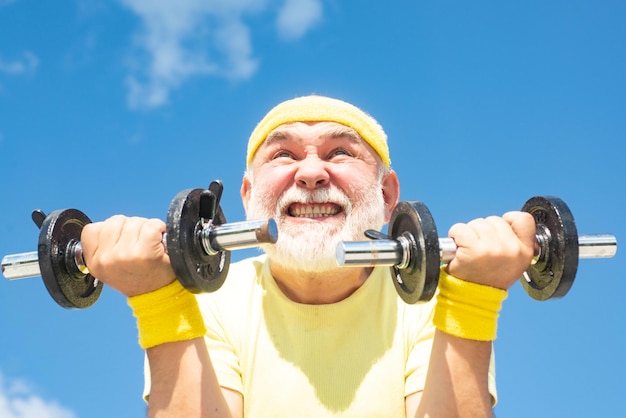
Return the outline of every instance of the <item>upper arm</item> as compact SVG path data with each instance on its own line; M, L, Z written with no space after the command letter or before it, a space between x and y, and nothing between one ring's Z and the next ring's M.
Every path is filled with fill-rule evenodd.
M221 387L222 392L227 404L233 418L243 418L243 396L240 392L230 389L223 387Z

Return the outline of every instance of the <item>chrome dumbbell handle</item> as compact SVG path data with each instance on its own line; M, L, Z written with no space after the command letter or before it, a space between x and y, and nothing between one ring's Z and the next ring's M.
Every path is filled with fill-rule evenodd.
M31 252L27 252L9 255L3 257L1 266L2 272L5 278L10 280L40 276L40 269L38 263L38 254L35 250Z
M396 239L380 239L365 241L342 242L337 246L336 255L337 261L340 266L366 267L371 266L395 266L402 269L408 261L408 241L405 237L401 236ZM615 256L617 249L617 241L615 235L605 234L596 234L594 235L582 235L578 236L579 252L579 258L609 258ZM442 263L447 263L455 257L457 246L452 238L439 238L440 259ZM543 242L547 239L541 234L537 234L537 248L534 260L540 259L542 255Z
M387 266L393 268L394 284L400 296L406 303L428 300L435 294L439 278L439 266L454 259L457 252L457 246L451 238L439 238L431 213L420 201L407 201L396 204L389 222L388 235L370 229L364 234L373 241L342 242L337 246L336 256L339 266ZM526 202L520 210L531 214L536 224L536 241L533 260L520 281L526 292L537 301L564 297L574 282L580 258L612 258L617 252L617 241L615 236L607 234L579 235L570 209L561 199L553 196L534 196Z
M228 251L253 247L263 243L271 243L276 241L277 235L277 227L274 219L264 220L245 221L216 225L209 224L203 228L201 235L203 248L210 255L223 251ZM38 252L34 251L4 256L2 260L2 272L6 279L11 280L25 278L36 277L41 274L38 259ZM70 258L78 270L85 274L90 273L83 259L81 242L77 241L70 247ZM164 234L162 241L167 251L166 235Z

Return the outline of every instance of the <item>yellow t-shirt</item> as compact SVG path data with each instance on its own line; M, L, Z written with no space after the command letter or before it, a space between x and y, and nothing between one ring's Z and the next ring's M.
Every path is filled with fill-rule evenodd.
M244 415L250 417L403 417L405 413L405 396L423 390L435 328L432 324L434 300L424 304L406 305L395 292L389 267L375 268L365 283L349 297L339 303L324 305L307 305L293 302L282 293L271 275L265 255L232 264L225 284L216 293L196 295L208 329L206 339L211 359L221 386L240 392L244 399ZM493 361L490 370L490 391L496 399ZM149 376L146 376L146 394L149 389Z

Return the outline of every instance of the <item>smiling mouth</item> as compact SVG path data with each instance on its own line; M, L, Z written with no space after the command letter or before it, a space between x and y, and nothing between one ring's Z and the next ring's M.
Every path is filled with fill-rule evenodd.
M342 208L336 204L332 203L293 203L288 207L287 211L290 217L305 218L321 218L330 217L335 215L342 211Z

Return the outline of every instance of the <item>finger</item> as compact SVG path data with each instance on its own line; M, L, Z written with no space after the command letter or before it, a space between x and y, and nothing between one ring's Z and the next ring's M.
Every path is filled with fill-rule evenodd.
M98 236L99 238L103 226L103 222L96 222L94 223L90 223L84 226L83 230L81 231L81 235L80 239L83 251L83 254L86 260L90 259L97 250L99 241Z
M161 219L154 218L146 220L144 227L145 231L142 232L148 232L157 236L162 236L166 231L166 225Z
M457 237L455 241L459 250L456 255L463 255L467 251L471 251L472 257L488 255L497 258L512 251L516 251L519 246L519 241L508 222L506 222L503 218L495 216L491 216L486 218L480 218L470 221L467 225L468 231L465 235Z
M448 236L453 239L456 243L463 242L471 241L475 240L479 238L477 231L468 224L464 223L456 223L449 229Z
M163 236L166 231L166 225L161 219L149 219L142 223L139 233L139 239L143 241L151 243L152 248L156 251L157 255L163 256L166 252L165 244L163 242Z
M127 218L121 215L116 215L109 218L103 222L98 238L98 247L94 254L97 254L102 251L107 251L115 246L119 241L123 231Z
M508 212L503 215L503 219L509 224L512 230L521 242L522 241L526 246L534 249L536 238L536 224L534 218L530 213L518 211L513 212Z
M132 217L128 219L125 228L125 245L130 246L126 250L130 253L137 255L141 254L153 256L156 246L160 244L161 240L161 236L158 232L149 234L146 234L146 224L149 222L144 218ZM145 250L149 250L149 252L145 254Z
M486 219L491 229L492 233L499 238L501 242L516 242L518 238L508 221L502 217L492 216Z
M474 231L477 236L480 240L490 240L494 236L499 234L497 222L497 218L492 216L493 217L482 218L478 218L471 221L468 224Z
M457 248L453 259L448 264L449 271L453 270L460 260L469 259L473 257L472 253L481 246L481 238L479 235L479 228L475 227L482 221L478 220L474 220L466 224L464 223L459 223L454 225L450 228L449 235L454 241Z

